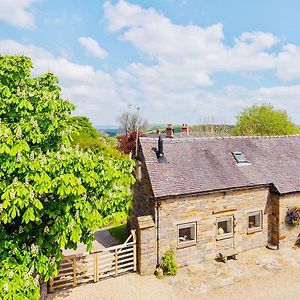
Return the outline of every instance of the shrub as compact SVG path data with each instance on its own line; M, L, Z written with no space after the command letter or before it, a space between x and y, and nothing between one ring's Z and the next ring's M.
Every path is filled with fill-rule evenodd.
M173 276L176 275L177 271L177 267L178 268L174 258L174 252L171 248L169 251L168 249L162 259L162 263L161 266L165 275L169 275Z

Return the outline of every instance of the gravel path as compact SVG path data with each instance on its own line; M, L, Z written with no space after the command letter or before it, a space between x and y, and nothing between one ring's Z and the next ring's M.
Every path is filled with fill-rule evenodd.
M94 233L95 237L95 239L93 243L93 250L101 249L117 245L118 241L111 235L107 229L104 229L97 231ZM86 247L83 243L78 243L77 248L76 250L66 249L63 252L64 256L78 254L88 252L86 251Z
M297 269L288 268L290 269L262 277L259 277L245 281L242 281L226 287L210 292L207 297L202 299L229 300L278 300L297 299L299 298L300 282L300 271Z
M98 300L102 299L107 300L170 300L203 300L275 300L298 299L298 295L300 290L300 249L293 249L290 247L281 249L277 251L272 251L262 248L253 250L239 254L237 261L229 260L226 264L218 263L213 261L180 269L178 273L175 277L169 277L159 280L154 276L140 276L134 273L127 274L116 278L111 278L94 283L79 286L72 289L61 291L57 291L51 295L49 299L64 300L62 299L87 300L93 299Z
M211 300L277 300L296 299L300 288L300 271L290 268L289 269L276 273L267 276L254 278L246 281L241 281L228 286L207 293L209 294L194 293L180 289L167 283L165 280L159 280L152 276L140 276L136 274L129 274L112 279L108 279L94 284L83 285L74 289L58 292L50 296L50 299L63 300L61 299L84 300L88 300L92 299L97 300L103 299L108 300L178 300L184 299L193 300L200 299Z

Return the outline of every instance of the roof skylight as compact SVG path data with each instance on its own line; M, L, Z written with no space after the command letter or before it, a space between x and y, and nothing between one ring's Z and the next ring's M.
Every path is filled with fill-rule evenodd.
M243 153L239 152L234 152L232 153L234 157L238 164L239 163L248 163L248 162Z

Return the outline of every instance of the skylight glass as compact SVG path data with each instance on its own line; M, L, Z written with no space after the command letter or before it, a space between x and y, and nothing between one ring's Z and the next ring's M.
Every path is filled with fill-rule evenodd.
M232 153L235 159L238 163L246 163L248 162L244 155L242 154L244 153L238 152L234 152Z

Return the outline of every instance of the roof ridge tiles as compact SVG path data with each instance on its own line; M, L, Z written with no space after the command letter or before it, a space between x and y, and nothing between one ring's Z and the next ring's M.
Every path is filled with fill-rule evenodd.
M299 174L300 170L300 135L292 135L270 136L240 136L206 137L165 138L164 154L168 164L159 164L153 149L157 144L157 137L141 137L141 148L155 197L161 197L179 195L194 192L214 191L224 189L230 189L234 187L241 187L271 184L282 194L296 192L300 192ZM232 151L241 151L251 163L239 166L232 155Z
M176 137L176 136L172 138L164 138L164 140L177 143L180 142L185 141L189 142L196 141L208 140L206 141L213 140L219 140L230 139L234 140L243 139L266 139L275 138L273 139L281 138L296 137L300 137L300 134L290 134L292 135L288 135L260 136L227 136L207 137ZM146 141L152 141L158 139L155 137L140 137L141 140Z

